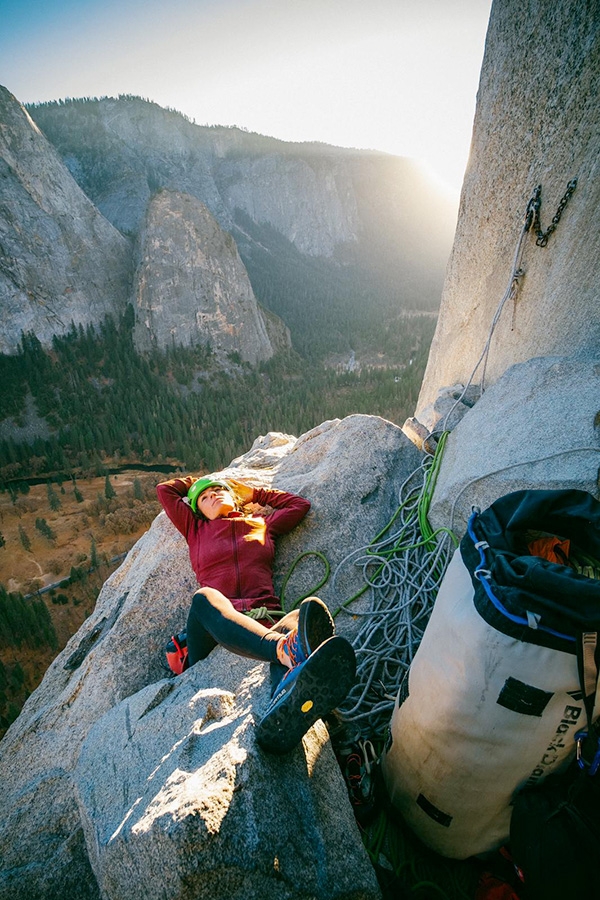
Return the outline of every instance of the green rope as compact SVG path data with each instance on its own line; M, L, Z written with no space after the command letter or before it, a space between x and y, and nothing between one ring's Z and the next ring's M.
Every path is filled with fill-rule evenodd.
M398 553L425 547L429 549L435 546L435 539L442 534L448 534L456 548L459 541L450 529L443 527L433 530L428 519L428 515L437 481L447 438L450 432L446 431L440 435L429 471L426 476L425 483L420 493L416 489L398 506L391 519L369 544L365 551L365 555L371 555L381 558L391 559ZM402 545L403 534L402 533L392 547L386 550L380 550L373 552L372 548L376 546L390 529L407 505L418 499L417 512L420 531L424 538L420 542ZM351 596L342 602L332 614L334 619L343 610L360 597L370 588L371 584L367 583ZM385 564L381 563L372 576L374 580L383 571Z
M259 607L244 611L245 615L254 620L260 620L258 621L266 620L276 625L276 619L283 617L286 611L270 609L265 606Z
M436 485L441 465L442 458L446 443L450 432L446 431L441 434L436 448L431 466L426 478L425 487L419 500L418 509L418 517L420 529L426 540L430 542L440 533L447 533L451 538L456 546L458 546L458 541L452 530L445 528L440 528L434 532L432 529L428 519L428 515Z
M310 556L316 556L324 563L325 569L325 573L321 581L308 591L308 592L297 598L287 611L291 611L297 607L304 599L315 595L318 590L327 582L330 574L330 565L325 555L319 551L307 551L298 555L292 564L282 584L280 595L282 608L285 609L285 590L289 580L299 562L304 558Z

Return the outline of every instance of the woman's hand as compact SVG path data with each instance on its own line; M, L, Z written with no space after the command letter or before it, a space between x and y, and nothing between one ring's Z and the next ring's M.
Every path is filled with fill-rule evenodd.
M254 488L251 486L245 483L232 478L228 478L227 481L242 503L248 503L252 501L254 494Z

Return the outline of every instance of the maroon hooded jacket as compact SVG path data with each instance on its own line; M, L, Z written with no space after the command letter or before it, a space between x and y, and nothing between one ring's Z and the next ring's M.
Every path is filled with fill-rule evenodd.
M214 520L206 520L196 515L185 500L189 487L198 479L188 476L157 485L158 498L167 515L187 541L191 564L200 586L215 588L225 595L240 612L263 606L271 609L280 609L280 602L273 592L272 569L275 550L274 537L291 531L304 517L310 508L310 502L297 495L276 490L255 489L251 502L274 509L268 516L248 516L236 511Z

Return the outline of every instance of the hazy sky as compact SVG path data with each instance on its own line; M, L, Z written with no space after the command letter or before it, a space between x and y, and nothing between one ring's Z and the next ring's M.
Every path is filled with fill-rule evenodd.
M341 146L370 148L420 159L458 191L467 159L480 69L491 0L145 0L0 0L0 82L22 102L70 97L137 94L183 112L200 124L236 125L288 141L318 140Z

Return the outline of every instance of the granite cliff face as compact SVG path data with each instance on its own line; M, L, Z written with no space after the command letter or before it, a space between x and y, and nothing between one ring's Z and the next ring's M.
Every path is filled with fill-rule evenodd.
M0 342L0 352L15 352L23 332L34 332L42 344L50 345L53 335L67 332L73 323L84 326L101 322L106 313L118 317L133 299L137 314L136 342L140 350L176 344L210 343L217 352L238 352L242 360L253 363L272 357L274 350L289 347L290 341L286 326L272 313L263 313L259 308L232 237L222 230L203 204L191 197L165 191L149 201L134 289L132 283L135 257L134 244L105 219L77 184L54 149L16 99L5 89L0 87L0 309L4 325Z
M140 236L140 258L136 273L134 289L136 321L134 336L138 349L146 350L155 345L162 349L174 345L210 344L217 356L237 351L243 360L253 364L274 355L266 325L255 298L246 272L232 237L220 227L205 205L189 195L161 190L150 200Z
M379 287L394 281L401 304L436 308L455 220L455 208L410 161L370 151L345 150L320 144L292 144L231 128L196 126L180 115L143 100L127 97L36 106L30 113L57 148L75 178L107 218L125 233L138 233L149 198L159 188L182 191L198 198L206 205L222 227L233 234L252 279L258 259L279 239L307 260L329 260L333 266L355 264L371 273Z
M244 281L239 306L230 319L220 316L222 346L238 351L243 359L257 361L291 344L285 325L292 329L296 348L305 353L347 352L362 335L407 308L436 308L454 220L454 209L412 162L370 151L343 150L325 145L286 143L235 129L198 127L179 114L133 97L40 105L31 112L59 152L59 156L12 95L2 89L2 164L5 176L0 183L2 253L0 298L8 326L3 350L16 350L21 330L34 331L44 344L71 324L98 322L107 312L120 313L131 299L140 300L140 291L130 286L137 259L124 236L142 241L145 272L161 270L167 280L178 270L179 300L174 301L174 285L167 281L160 289L156 273L139 306L155 312L139 319L138 346L164 345L195 333L199 321L184 322L183 284L196 299L194 250L185 258L180 248L167 265L163 246L145 241L148 207L158 190L185 194L203 203L223 231L231 234L263 311L251 314L250 330L259 328L247 346L232 346L238 323L246 318L248 286L236 262L234 282L225 289L231 299ZM219 265L221 272L210 291L222 291L231 247ZM170 297L169 303L161 301L163 321L148 291ZM155 336L144 332L151 320L158 325ZM153 268L151 261L154 246L162 257ZM314 330L323 337L317 351L313 343ZM215 342L216 318L211 327L211 342ZM208 290L205 267L201 292ZM305 333L307 320L312 322L312 334Z
M597 220L600 203L598 104L600 89L600 5L599 1L547 3L540 0L495 0L492 9L478 95L470 160L464 181L457 230L444 288L440 314L418 405L419 411L433 401L439 388L467 381L485 346L497 308L510 281L511 269L528 202L538 184L542 186L540 217L542 232L549 226L569 181L577 177L578 184L545 248L537 246L533 227L525 239L517 297L507 302L492 338L486 375L487 383L493 383L512 365L537 356L565 355L598 348L600 341L600 231ZM473 381L481 381L481 366Z
M271 152L266 155L242 159L228 158L220 161L216 178L225 208L233 224L237 210L244 211L254 222L266 222L282 234L301 252L310 256L332 257L338 245L358 243L361 229L359 210L351 169L339 159L288 157Z
M125 310L130 288L131 266L131 244L99 213L64 166L56 151L14 97L0 86L0 308L3 326L0 341L0 353L17 349L22 331L34 331L42 343L50 343L52 335L66 332L72 323L85 325L102 320L107 313L118 314Z
M600 372L600 230L597 225L600 190L599 171L600 1L577 3L566 0L549 5L539 0L495 0L492 8L475 117L471 156L463 187L457 232L446 278L440 315L414 419L405 424L406 433L453 429L447 443L431 510L433 521L462 533L473 505L483 509L505 493L531 488L585 490L597 497L600 450L598 377ZM526 230L525 212L537 186L541 185L540 226ZM578 180L566 203L559 204L571 179ZM517 264L516 294L510 294L512 268ZM537 236L555 224L543 247ZM463 398L463 390L480 359L480 364ZM522 236L522 254L519 260L514 253ZM479 400L483 371L487 390Z

